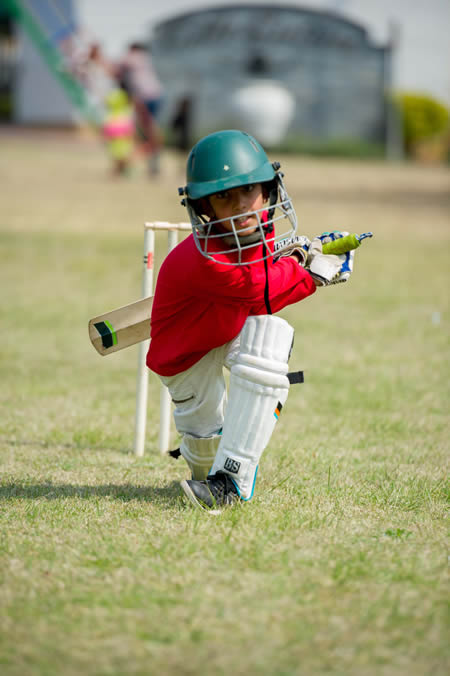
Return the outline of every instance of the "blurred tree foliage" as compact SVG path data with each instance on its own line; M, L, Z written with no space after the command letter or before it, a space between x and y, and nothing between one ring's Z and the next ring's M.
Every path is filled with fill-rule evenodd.
M402 121L404 145L408 154L413 154L416 147L424 142L433 141L442 138L443 143L448 142L449 126L449 111L445 106L433 98L425 95L413 93L401 93L396 96L395 101Z

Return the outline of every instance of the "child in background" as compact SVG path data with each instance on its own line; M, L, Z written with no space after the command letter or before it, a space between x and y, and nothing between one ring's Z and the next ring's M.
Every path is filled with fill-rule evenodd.
M134 133L135 129L134 124L133 110L128 96L123 89L117 88L109 93L105 100L106 110L106 117L103 126L103 134L106 140L107 147L113 162L113 175L120 176L126 174L129 169L134 147Z
M319 238L310 243L305 237L295 237L297 225L295 212L284 185L279 163L270 163L261 145L251 136L238 130L226 130L209 135L198 142L191 151L187 164L187 185L180 189L194 231L167 256L158 275L151 320L151 340L146 363L168 389L175 405L174 416L177 429L182 438L179 451L189 466L192 478L181 482L182 490L193 504L207 510L251 499L260 458L269 441L289 392L288 362L293 342L293 327L274 313L313 294L317 288L338 281L346 257L325 255ZM230 369L230 387L227 395L223 367Z
M149 46L138 42L134 42L129 45L126 53L116 66L114 71L117 80L127 92L134 107L138 144L148 163L148 170L151 175L158 175L160 168L160 158L163 146L163 134L158 121L163 102L163 87L152 61L151 56L151 50Z
M192 115L193 103L191 97L187 95L182 97L177 106L171 122L171 127L175 146L177 150L183 153L187 153L190 149L191 145L192 123Z

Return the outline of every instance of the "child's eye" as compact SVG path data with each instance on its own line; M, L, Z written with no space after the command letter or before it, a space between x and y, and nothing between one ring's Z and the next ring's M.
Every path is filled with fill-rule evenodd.
M228 192L229 191L223 191L215 194L215 196L219 199L224 200L222 199L227 199L229 195Z
M255 184L249 184L244 187L245 191L249 193L253 191L255 187Z

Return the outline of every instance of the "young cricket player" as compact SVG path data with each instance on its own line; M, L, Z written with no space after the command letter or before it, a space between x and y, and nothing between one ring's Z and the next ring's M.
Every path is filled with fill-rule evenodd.
M179 190L189 214L193 232L166 257L158 275L151 319L151 340L146 363L168 388L173 401L176 428L182 437L180 451L190 468L192 478L181 482L182 490L194 504L208 510L250 499L253 494L259 460L269 441L289 391L288 362L293 342L294 328L274 313L313 294L316 288L347 279L350 271L349 254L339 256L322 254L322 240L295 236L297 225L294 209L285 188L278 163L271 163L262 147L252 136L237 130L225 130L206 136L193 147L187 161L187 185ZM224 377L224 367L231 370L228 397Z

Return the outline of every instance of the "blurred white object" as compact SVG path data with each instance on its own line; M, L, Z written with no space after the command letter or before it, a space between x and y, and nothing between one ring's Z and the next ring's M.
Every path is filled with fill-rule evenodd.
M232 122L237 129L253 134L263 146L270 147L280 142L286 134L294 115L295 107L295 99L288 89L276 81L265 79L259 79L235 91L231 96L230 102Z

